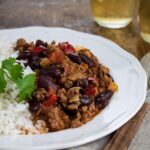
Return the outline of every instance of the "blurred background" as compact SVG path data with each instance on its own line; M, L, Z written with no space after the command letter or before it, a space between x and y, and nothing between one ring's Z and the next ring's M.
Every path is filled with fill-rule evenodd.
M148 43L144 42L140 35L139 25L137 22L137 18L136 11L133 15L133 19L127 27L115 29L106 28L98 25L94 20L92 13L91 5L90 0L0 0L0 29L7 28L13 28L29 26L37 26L60 27L64 27L74 29L80 31L91 33L103 36L112 40L128 51L133 54L137 57L140 58L149 51L150 47ZM135 0L135 5L138 5L137 0ZM114 8L118 9L118 5Z
M38 26L51 26L55 27L56 26L61 27L65 27L80 30L87 32L91 32L88 30L91 29L87 26L90 26L95 25L94 24L90 7L90 4L88 0L0 0L0 27L3 28L3 27L7 28L20 27L37 25Z

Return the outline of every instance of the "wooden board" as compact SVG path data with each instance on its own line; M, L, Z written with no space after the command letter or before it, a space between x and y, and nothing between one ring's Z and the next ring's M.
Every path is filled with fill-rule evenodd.
M142 121L145 116L145 114L146 114L149 107L149 104L148 103L144 103L144 104L138 113L129 121L114 133L113 137L111 139L106 145L104 149L105 150L127 150L128 147L133 138L137 131Z

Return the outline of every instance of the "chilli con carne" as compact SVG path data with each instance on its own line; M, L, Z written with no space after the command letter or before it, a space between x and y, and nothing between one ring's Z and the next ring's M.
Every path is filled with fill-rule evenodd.
M25 39L18 39L16 45L15 50L19 50L18 60L26 60L25 66L30 66L32 70L36 73L36 84L37 88L32 94L32 100L28 100L29 105L29 109L32 114L32 120L36 123L37 120L41 120L45 121L47 127L49 132L53 131L57 131L69 128L75 128L81 126L89 121L100 112L103 108L107 106L114 92L117 91L118 87L109 73L109 69L101 64L99 62L97 58L86 48L76 48L67 42L57 43L53 41L49 44L38 39L35 43L27 43Z

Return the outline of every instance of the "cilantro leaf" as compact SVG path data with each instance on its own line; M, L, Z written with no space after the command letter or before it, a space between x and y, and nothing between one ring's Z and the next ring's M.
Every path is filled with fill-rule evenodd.
M4 93L5 92L6 84L7 84L5 79L5 75L4 77L5 73L4 70L0 69L0 93Z
M27 87L23 89L23 90L19 92L19 102L20 102L24 101L28 96L31 100L32 98L32 93L35 89L35 87L30 87L32 86L28 87Z
M10 78L14 81L15 81L23 77L23 68L20 64L16 64L16 62L15 58L11 58L4 60L2 63L2 69L4 69L8 71L10 75Z
M28 97L31 99L32 99L32 95L31 97L33 91L35 90L36 86L35 87L36 75L34 74L28 74L30 75L26 75L23 79L19 79L16 83L18 87L20 92L19 95L19 102L24 101L22 100L26 100L24 99Z
M14 58L10 58L2 61L2 67L0 69L0 93L4 93L7 83L5 79L8 78L14 82L17 86L19 90L19 102L21 102L28 98L32 99L32 94L36 87L35 83L36 79L36 75L34 74L30 74L23 77L23 67L19 64L16 63L16 59Z
M20 90L21 90L27 87L31 87L29 86L34 87L35 86L35 82L36 78L35 74L30 74L26 75L23 79L19 79L17 82L17 84Z

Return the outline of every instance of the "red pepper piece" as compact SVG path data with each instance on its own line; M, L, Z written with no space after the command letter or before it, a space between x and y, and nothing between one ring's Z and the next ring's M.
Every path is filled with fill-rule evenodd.
M49 99L43 102L43 106L47 108L54 104L57 100L57 95L54 93L50 95Z
M96 89L91 85L89 85L85 90L85 94L89 96L93 96L96 92Z
M65 43L59 43L59 46L62 51L66 54L71 54L75 53L75 50L73 46L67 42L63 42Z
M40 47L34 47L31 51L32 53L36 53L37 54L43 52L46 48L42 46L38 46Z
M57 101L57 96L54 92L50 97L51 106L52 105Z

